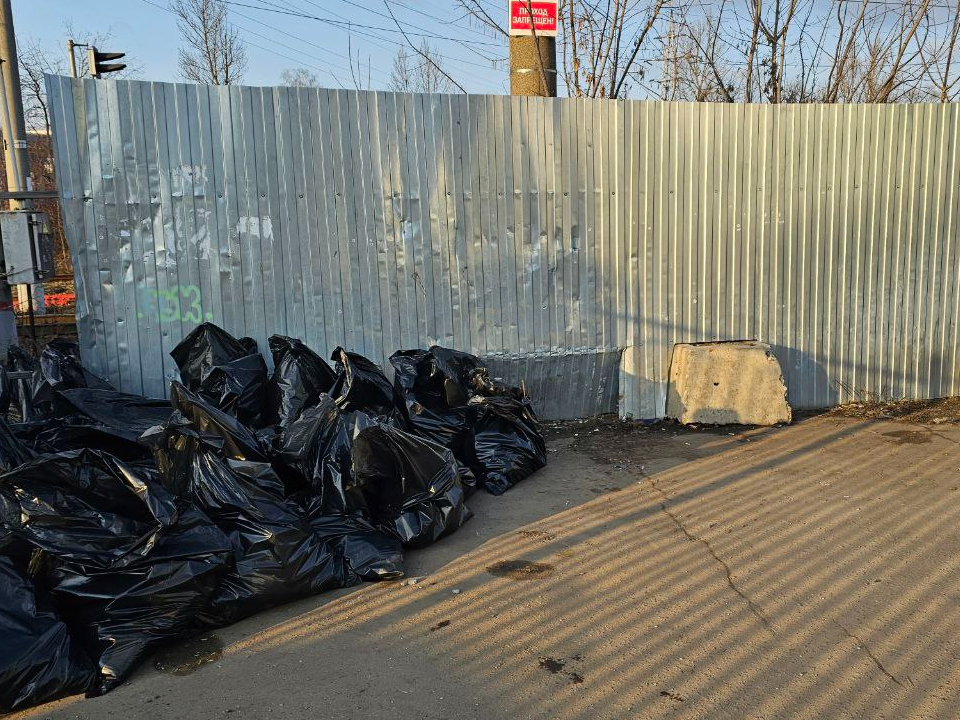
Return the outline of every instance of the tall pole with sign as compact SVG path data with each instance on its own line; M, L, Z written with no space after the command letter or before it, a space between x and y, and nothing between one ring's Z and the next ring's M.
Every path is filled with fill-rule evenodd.
M556 49L556 39L559 21L557 0L509 0L510 67L511 95L520 95L555 97L557 88Z

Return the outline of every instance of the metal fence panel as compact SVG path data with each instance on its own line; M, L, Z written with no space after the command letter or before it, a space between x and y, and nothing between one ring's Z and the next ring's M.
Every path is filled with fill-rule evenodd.
M208 319L264 344L272 332L295 334L324 354L343 344L386 365L393 350L439 343L483 355L499 377L525 382L545 418L573 417L617 410L627 417L658 418L664 410L671 349L676 342L755 338L770 343L782 364L794 407L820 407L862 398L932 397L960 393L957 359L960 324L960 105L774 106L405 94L300 88L213 87L132 81L98 81L51 76L47 78L62 207L76 275L78 328L85 363L124 390L162 396L176 371L168 352L196 324Z

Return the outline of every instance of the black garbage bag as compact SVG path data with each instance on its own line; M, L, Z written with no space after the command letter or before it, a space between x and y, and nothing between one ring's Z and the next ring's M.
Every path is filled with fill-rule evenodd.
M356 428L352 449L352 471L356 484L363 491L374 524L395 536L406 546L419 547L426 546L453 532L473 516L465 503L466 493L453 454L442 446L383 422L372 422Z
M6 420L0 417L0 473L5 473L24 463L33 459L34 453L14 432Z
M186 387L223 411L236 417L242 423L251 427L258 427L263 409L267 378L266 364L256 348L256 343L248 338L238 341L222 329L211 323L203 323L186 336L170 353L179 368L181 379Z
M318 405L307 409L282 435L275 463L305 479L313 513L328 515L359 515L407 545L420 546L429 544L460 527L472 515L465 503L465 488L455 460L446 448L361 412L345 412L330 396L322 396Z
M101 426L108 428L121 437L134 441L146 430L167 420L172 412L169 400L147 397L110 390L85 388L59 390L54 400L56 417L81 416Z
M72 627L82 627L86 647L94 647L99 654L100 681L89 693L98 694L108 691L123 681L141 660L167 641L190 636L195 632L197 619L217 589L230 559L230 545L226 537L199 511L186 505L180 513L176 524L164 535L146 558L122 567L106 570L93 569L67 562L55 564L50 573L51 590L64 617Z
M166 491L145 481L120 461L105 453L93 450L74 450L40 457L0 476L0 495L11 504L0 506L3 511L0 522L24 537L35 547L45 551L57 559L105 569L121 566L146 557L166 530L175 524L178 514L174 498Z
M336 362L338 372L336 381L329 393L345 411L362 411L375 416L387 416L396 413L399 409L395 399L393 386L378 365L361 355L346 351L341 347L337 347L330 358Z
M0 713L9 712L86 691L96 680L96 665L78 649L71 639L66 625L58 618L48 597L39 591L29 579L17 569L11 559L0 556L0 666Z
M49 342L37 361L19 347L11 346L8 350L8 369L12 371L29 371L34 374L29 381L17 381L12 384L11 398L16 402L23 422L53 416L55 395L58 390L80 388L113 389L108 382L87 370L81 363L79 348L74 342L58 338Z
M40 454L54 454L71 450L92 449L103 451L125 462L139 462L150 458L149 450L137 441L127 438L123 432L119 432L80 416L74 416L66 418L44 420L42 428L30 423L30 448Z
M476 413L473 422L474 449L476 460L474 471L485 489L495 495L499 495L546 464L547 457L546 446L535 414L529 402L504 395L496 395L488 397L475 396L467 403Z
M469 484L471 473L478 483L497 496L546 463L545 444L534 412L522 387L512 387L490 377L486 368L478 358L467 353L434 346L427 350L400 351L390 357L395 370L395 387L405 406L405 424L414 432L449 448L462 466L468 466L472 473L461 472Z
M311 594L357 582L359 578L348 570L342 550L337 543L331 543L308 522L303 508L285 496L284 485L268 463L224 458L221 438L199 432L182 418L174 418L168 426L150 432L147 439L153 444L165 486L194 502L231 540L234 561L199 619L212 625L228 624L266 608Z
M374 422L365 414L344 412L330 396L323 395L315 406L308 408L283 431L278 444L279 448L275 463L288 488L306 490L313 514L340 514L367 513L367 505L364 493L357 485L352 473L352 444L356 424Z
M346 566L347 585L352 585L359 581L373 581L397 579L403 576L402 544L395 536L386 534L360 515L307 514L311 526L337 554L343 556Z
M10 408L13 397L13 385L8 375L5 367L0 366L0 417L5 419L8 418Z
M102 450L126 462L138 462L152 458L150 450L139 442L140 435L149 428L166 421L172 412L169 401L118 392L114 390L80 388L59 390L53 393L51 417L58 422L42 421L19 426L17 430L35 452L52 453L85 448Z
M31 421L37 415L32 402L32 388L33 380L12 380L8 378L10 385L10 406L15 407L22 421ZM33 373L39 369L38 360L17 345L11 345L7 350L6 372L28 372Z
M453 356L445 363L438 352L445 349L434 347L429 350L398 351L389 358L395 369L395 390L405 405L404 425L413 432L445 447L452 451L459 464L460 474L469 491L477 485L471 468L477 464L474 450L473 427L474 410L467 405L470 395L469 379L471 371L479 366L479 362L474 356L454 351L445 351Z
M0 476L0 522L36 550L32 564L37 583L48 589L57 609L85 653L99 661L99 677L90 694L104 692L123 680L142 658L163 642L190 634L196 617L216 589L232 549L226 537L196 508L175 498L146 473L141 474L102 451L82 450L41 457Z
M170 395L172 407L189 421L201 432L220 437L223 443L223 451L226 457L238 460L267 461L270 455L270 449L264 438L251 430L234 417L206 401L198 395L191 392L178 382L172 382Z
M269 411L264 421L285 427L295 420L303 410L317 403L321 394L329 392L336 380L336 375L325 360L297 339L274 334L268 339L275 369L268 384L268 399Z

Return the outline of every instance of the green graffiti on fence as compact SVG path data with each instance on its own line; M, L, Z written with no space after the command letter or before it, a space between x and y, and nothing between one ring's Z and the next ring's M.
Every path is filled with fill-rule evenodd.
M141 306L137 316L142 319L149 318L162 324L176 322L199 323L205 320L212 320L212 313L203 311L201 291L197 285L178 285L167 289L161 289L145 287L141 288Z

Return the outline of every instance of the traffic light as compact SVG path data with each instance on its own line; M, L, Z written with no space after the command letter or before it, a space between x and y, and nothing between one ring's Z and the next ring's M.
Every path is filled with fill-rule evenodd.
M96 47L90 46L87 51L88 55L88 61L91 77L98 78L103 74L122 70L126 68L126 64L122 63L112 63L107 61L115 60L124 57L126 53L122 53L99 52Z

